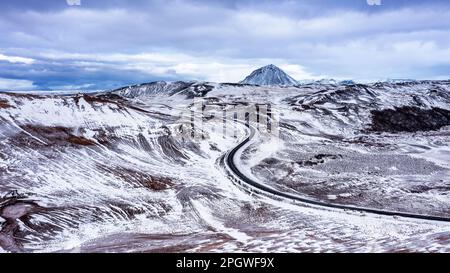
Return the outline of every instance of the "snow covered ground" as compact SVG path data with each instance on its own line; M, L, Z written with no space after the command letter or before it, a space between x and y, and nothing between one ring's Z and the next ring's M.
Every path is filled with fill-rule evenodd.
M363 213L327 209L283 202L272 198L249 194L236 185L226 173L221 158L246 135L245 125L234 122L234 111L249 111L259 104L260 138L242 153L238 164L249 176L278 189L318 200L450 217L450 133L446 114L450 109L450 83L446 81L341 85L313 83L295 86L276 87L189 82L151 83L98 94L48 95L1 93L0 101L0 251L84 251L88 252L181 251L321 252L450 251L450 227L448 223L379 216ZM398 130L401 126L392 123L391 117L401 117L403 127L415 129L411 132ZM272 126L272 135L264 131L268 117ZM414 123L423 117L423 110L433 119ZM261 108L270 104L270 114Z

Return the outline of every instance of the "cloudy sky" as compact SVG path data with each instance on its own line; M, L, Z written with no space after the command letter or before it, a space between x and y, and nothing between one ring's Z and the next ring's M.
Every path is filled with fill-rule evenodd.
M108 89L130 84L160 80L200 80L220 82L235 82L241 80L254 69L270 63L278 65L298 80L327 78L369 80L391 78L450 79L450 1L381 0L381 5L368 5L367 0L244 1L154 0L81 0L81 5L68 5L67 0L1 0L0 5L0 90Z

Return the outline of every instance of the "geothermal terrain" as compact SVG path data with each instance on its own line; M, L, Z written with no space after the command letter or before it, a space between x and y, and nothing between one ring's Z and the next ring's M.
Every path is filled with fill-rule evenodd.
M106 92L85 94L0 93L0 252L275 252L411 252L419 251L450 252L450 81L384 82L369 84L314 82L298 85L276 72L277 85L224 84L197 82L153 82ZM371 211L396 213L388 215Z

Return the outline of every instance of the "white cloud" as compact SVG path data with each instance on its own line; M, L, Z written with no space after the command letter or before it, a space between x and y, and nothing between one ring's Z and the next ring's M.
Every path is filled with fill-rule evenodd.
M32 90L36 88L36 87L32 81L26 80L8 79L4 78L0 78L0 90L7 91L27 90Z
M321 78L321 76L311 74L302 66L295 64L291 64L281 59L257 59L251 60L235 58L212 58L176 53L151 53L129 54L73 54L61 52L52 52L50 53L41 53L38 57L47 59L51 61L60 61L65 62L73 60L72 65L79 66L86 70L93 71L98 71L102 69L135 70L145 74L166 77L171 77L175 80L180 76L195 80L203 80L215 82L237 82L254 70L269 63L273 63L278 65L295 78L300 79L314 79Z
M89 90L95 85L93 84L84 84L80 85L58 85L52 86L51 90L85 90Z
M31 64L35 62L35 60L30 58L21 57L15 56L9 56L2 54L0 54L0 61L7 61L11 63L18 63Z
M295 64L289 64L283 63L278 66L282 69L292 77L297 80L316 80L321 79L328 78L331 76L323 75L315 75L309 72L303 67L299 65Z

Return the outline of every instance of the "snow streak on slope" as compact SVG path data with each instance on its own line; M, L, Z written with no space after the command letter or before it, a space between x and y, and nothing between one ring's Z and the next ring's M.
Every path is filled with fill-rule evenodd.
M220 159L245 136L244 125L235 123L236 138L222 136L220 118L215 131L205 127L204 138L190 139L190 116L180 118L180 111L188 110L198 112L190 97L203 97L204 103L213 103L214 107L207 107L205 116L221 116L223 108L231 111L231 106L270 103L274 114L280 116L281 138L269 139L261 138L241 154L239 167L262 182L289 192L329 201L418 211L439 215L448 215L449 127L421 132L384 132L373 129L389 126L389 119L380 121L386 126L374 127L373 111L393 110L406 106L431 111L435 108L450 110L449 82L386 83L369 85L324 85L315 83L298 87L277 87L200 83L170 83L158 82L120 89L113 92L95 95L47 96L16 94L0 94L0 250L5 251L118 251L122 252L145 251L391 251L449 251L450 229L446 224L325 210L280 202L266 197L250 195L234 184L227 175ZM404 126L410 124L407 115Z

